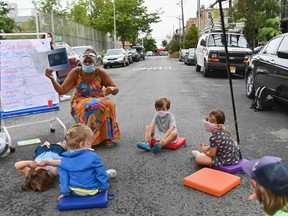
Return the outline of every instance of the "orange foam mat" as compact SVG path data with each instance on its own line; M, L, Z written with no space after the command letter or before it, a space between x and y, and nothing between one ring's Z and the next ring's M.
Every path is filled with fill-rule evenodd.
M209 168L202 168L202 169L184 178L184 185L213 195L219 197L223 195L234 188L235 187L240 184L240 177L235 175L216 170Z

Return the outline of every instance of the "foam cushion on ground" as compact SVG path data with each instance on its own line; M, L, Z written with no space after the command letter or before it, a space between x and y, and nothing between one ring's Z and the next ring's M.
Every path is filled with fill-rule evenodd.
M186 138L182 137L178 137L178 139L176 143L170 143L164 146L163 148L172 149L176 150L177 149L184 145L186 142ZM152 139L151 142L151 146L154 146L156 142L160 142L157 140Z
M238 176L227 173L217 170L209 168L202 168L202 169L184 178L184 185L213 195L219 197L223 195L235 187L240 184L240 177Z
M238 164L232 165L227 165L215 167L213 167L214 169L219 170L224 172L233 173L231 174L236 173L243 173L242 165L250 160L244 159L242 158L239 162Z
M108 205L108 191L104 191L102 192L92 196L68 196L63 198L58 201L58 210L62 211L67 210L83 209L90 208L106 208Z

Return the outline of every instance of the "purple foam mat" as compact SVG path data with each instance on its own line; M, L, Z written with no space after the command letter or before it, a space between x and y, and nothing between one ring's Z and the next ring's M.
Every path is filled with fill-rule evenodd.
M229 173L233 174L236 173L243 173L242 166L245 163L249 161L249 160L242 158L239 162L238 164L232 165L227 165L223 166L213 167L214 169Z

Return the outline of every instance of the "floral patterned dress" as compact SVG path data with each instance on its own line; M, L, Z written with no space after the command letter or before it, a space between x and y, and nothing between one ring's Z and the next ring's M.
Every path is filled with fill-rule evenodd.
M84 124L91 128L94 134L93 141L93 145L97 145L106 140L120 139L120 130L118 124L116 120L116 111L115 113L116 106L112 100L106 96L103 96L102 91L102 87L103 87L101 78L98 73L92 82L88 85L84 82L81 76L82 69L76 81L76 87L71 100L71 114L74 119L76 123Z

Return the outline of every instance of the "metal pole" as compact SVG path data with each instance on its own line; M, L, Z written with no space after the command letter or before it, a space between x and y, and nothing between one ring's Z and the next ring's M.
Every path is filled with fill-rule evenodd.
M185 30L184 21L184 17L183 4L183 0L181 0L181 5L182 19L182 33L183 31L182 35L184 36L185 33L184 28Z
M35 8L35 15L36 29L36 33L39 33L39 23L38 16L38 12ZM39 39L39 34L37 34L37 39Z
M114 48L116 48L116 14L115 1L117 0L113 0L113 5L114 19Z
M198 16L198 39L200 37L200 33L201 27L200 28L201 23L200 18L201 20L201 13L200 4L200 0L197 0L197 5L198 11L197 15L198 14L197 18Z
M233 90L232 80L231 78L230 67L227 44L226 32L225 27L223 11L222 4L222 0L219 0L219 5L221 20L222 30L225 50L226 62L227 73L229 81L231 95L233 110L234 118L236 133L237 140L238 144L240 143L238 129L235 104Z

